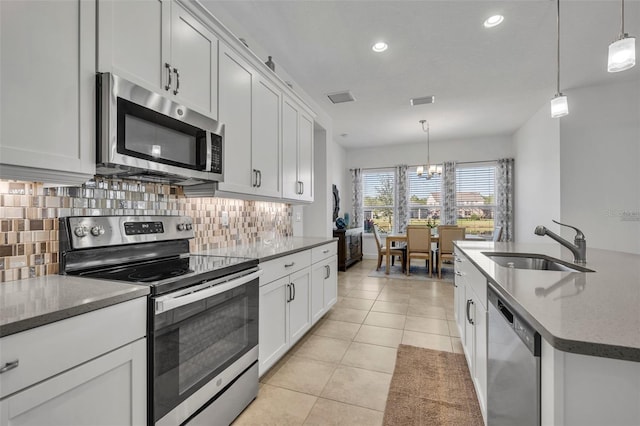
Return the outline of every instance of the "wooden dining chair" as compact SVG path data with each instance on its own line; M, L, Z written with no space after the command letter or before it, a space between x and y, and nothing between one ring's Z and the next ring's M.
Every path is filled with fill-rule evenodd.
M375 225L373 225L372 228L378 251L378 261L376 271L380 269L382 262L383 256L387 255L386 254L386 244L383 246L378 235L377 230ZM395 256L399 256L401 261L402 267L402 272L405 272L404 268L405 264L406 248L390 248L390 256L392 256L392 265Z
M437 263L438 265L438 277L442 278L442 269L443 261L448 260L454 261L454 248L453 241L465 239L465 227L447 227L439 230L439 242Z
M407 241L407 250L406 275L410 275L410 271L411 259L416 258L425 260L430 277L432 276L431 257L431 232L429 227L422 225L408 225L406 229Z

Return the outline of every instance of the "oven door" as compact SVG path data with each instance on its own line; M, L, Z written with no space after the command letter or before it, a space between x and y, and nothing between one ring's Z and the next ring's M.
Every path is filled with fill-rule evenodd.
M150 418L156 424L181 424L205 406L240 375L257 361L259 284L258 278L263 272L256 268L182 290L159 297L150 299L152 304L149 343L150 411Z

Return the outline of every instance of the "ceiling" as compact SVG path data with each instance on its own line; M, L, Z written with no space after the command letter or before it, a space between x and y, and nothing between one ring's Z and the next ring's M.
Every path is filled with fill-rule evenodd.
M550 0L470 1L404 1L324 1L224 1L200 0L207 8L241 38L254 41L273 57L277 71L280 66L333 120L333 139L346 148L355 148L420 142L425 140L418 120L425 119L430 123L432 142L498 135L510 135L552 98L556 91L556 3ZM561 91L568 95L571 112L571 90L583 86L639 77L640 65L622 73L610 74L606 72L607 48L620 32L620 1L569 0L561 2ZM640 38L640 0L627 0L625 4L625 31ZM331 104L326 94L349 89L357 99L354 103ZM505 15L505 21L498 27L486 30L481 23L496 12ZM409 99L434 94L435 104L411 107ZM370 48L379 39L388 42L388 50L377 55Z

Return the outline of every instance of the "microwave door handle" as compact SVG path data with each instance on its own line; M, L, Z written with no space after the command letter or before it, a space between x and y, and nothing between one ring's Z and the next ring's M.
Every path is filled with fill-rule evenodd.
M257 271L235 279L194 292L181 296L172 297L171 295L164 296L155 301L155 315L208 298L240 286L260 277L263 273L262 269Z
M206 158L205 171L208 171L207 172L211 171L212 165L212 141L211 134L208 130L204 133L206 134L206 139L205 137L206 143Z

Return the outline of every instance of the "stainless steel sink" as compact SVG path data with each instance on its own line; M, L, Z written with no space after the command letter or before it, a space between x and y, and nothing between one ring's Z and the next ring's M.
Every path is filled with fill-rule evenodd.
M539 254L521 253L482 252L482 253L501 266L509 268L521 269L540 270L574 272L594 272L593 270L557 259L544 255Z

